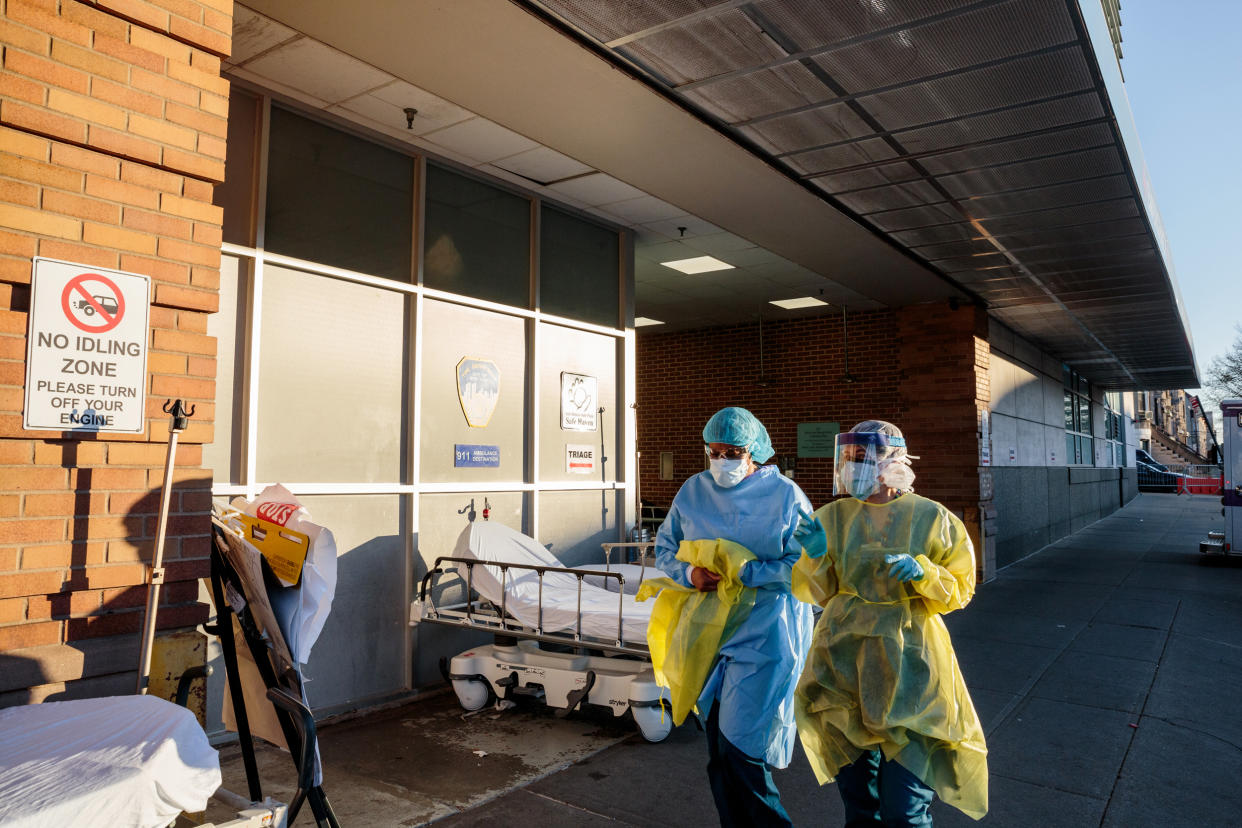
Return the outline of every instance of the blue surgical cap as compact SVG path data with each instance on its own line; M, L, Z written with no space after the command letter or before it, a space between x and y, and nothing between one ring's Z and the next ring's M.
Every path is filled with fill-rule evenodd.
M746 409L738 407L726 407L717 412L709 419L702 432L705 443L719 443L736 446L745 446L756 463L764 463L773 456L774 452L768 433L760 421Z

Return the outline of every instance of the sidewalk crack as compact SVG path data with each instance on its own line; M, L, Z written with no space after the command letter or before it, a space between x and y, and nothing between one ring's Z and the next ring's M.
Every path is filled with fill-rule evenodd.
M1204 730L1181 721L1158 716L1150 716L1146 715L1141 717L1162 722L1172 727L1201 735L1224 744L1237 750L1242 752L1242 745L1235 742L1210 731Z
M542 793L528 789L525 792L562 806L570 808L610 821L628 825L634 823L629 823L612 816L601 813L579 805Z
M1170 621L1156 666L1146 692L1142 708L1138 712L1139 722L1145 715L1145 711L1151 697L1151 688L1154 687L1164 661L1164 658L1173 635L1172 631L1182 608L1182 603L1180 599L1175 606L1173 617ZM1132 732L1119 766L1107 799L1107 804L1101 816L1100 825L1105 825L1113 803L1113 798L1115 794L1135 739L1135 732ZM1167 530L1161 537L1161 542L1168 534Z

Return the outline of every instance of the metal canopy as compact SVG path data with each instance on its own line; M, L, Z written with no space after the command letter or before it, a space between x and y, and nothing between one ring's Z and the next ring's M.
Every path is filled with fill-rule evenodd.
M1137 182L1145 182L1136 140L1128 150L1116 112L1127 105L1111 96L1088 31L1088 18L1075 0L677 0L540 0L521 3L646 79L649 83L987 304L992 315L1108 389L1160 389L1198 385L1190 337L1154 208Z

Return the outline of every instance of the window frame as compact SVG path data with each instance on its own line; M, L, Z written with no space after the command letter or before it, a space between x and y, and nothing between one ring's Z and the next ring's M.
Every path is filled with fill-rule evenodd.
M1066 458L1066 466L1095 466L1095 440L1099 438L1094 434L1093 423L1094 413L1093 408L1095 404L1091 398L1089 381L1065 363L1062 368L1063 382L1063 405L1065 414Z

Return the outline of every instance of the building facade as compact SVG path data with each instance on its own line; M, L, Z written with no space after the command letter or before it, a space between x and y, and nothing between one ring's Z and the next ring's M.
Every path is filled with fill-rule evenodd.
M1164 464L1210 464L1219 462L1217 448L1218 432L1206 418L1210 412L1204 412L1196 403L1196 398L1182 390L1167 390L1155 392L1137 392L1133 394L1136 412L1139 447L1146 451L1157 461Z
M961 514L977 544L982 577L1112 510L1133 494L1134 416L1119 392L1195 384L1194 360L1168 254L1127 111L1104 9L1098 3L950 4L938 12L881 4L822 18L788 2L719 4L683 14L660 5L468 0L450 4L341 4L331 0L7 0L0 36L0 626L0 705L123 692L132 688L167 436L164 402L179 397L197 408L179 447L154 685L162 693L183 667L218 657L198 627L211 612L199 581L207 573L211 506L283 483L337 536L339 581L332 613L307 667L311 703L321 715L402 698L441 682L437 662L477 639L407 622L418 580L478 513L526 532L572 565L631 533L642 501L667 504L684 478L704 467L698 429L720 405L748 406L770 427L780 462L818 505L832 495L825 435L871 416L898 422L916 454L917 489ZM34 258L139 274L152 280L143 434L23 429ZM219 671L207 694L208 727L218 727Z

